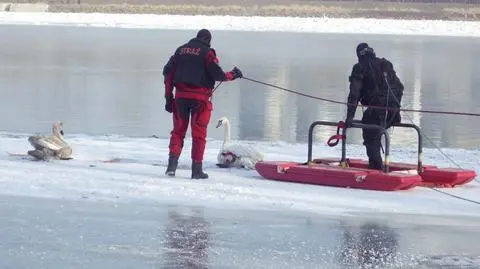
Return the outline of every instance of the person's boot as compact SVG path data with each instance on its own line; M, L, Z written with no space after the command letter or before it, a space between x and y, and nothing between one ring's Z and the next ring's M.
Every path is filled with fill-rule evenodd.
M204 173L202 169L202 163L200 162L201 163L196 162L192 162L192 174L191 178L194 179L206 179L208 178L208 174Z
M167 169L165 173L167 175L172 177L176 175L175 174L178 164L178 157L171 155L169 157Z

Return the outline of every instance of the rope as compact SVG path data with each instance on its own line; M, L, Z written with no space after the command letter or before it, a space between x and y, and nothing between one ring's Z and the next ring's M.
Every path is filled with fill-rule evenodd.
M462 167L445 153L444 153L440 147L438 147L420 128L420 134L430 142L442 155L454 165L458 168L462 169ZM406 113L405 114L410 122L413 124L415 124L412 118ZM400 103L396 96L395 95L391 95L395 98L395 102ZM480 182L479 180L475 178L474 181L479 182Z
M386 107L370 105L352 104L345 102L338 101L331 99L323 98L312 95L307 94L292 90L268 83L260 81L247 77L243 77L243 79L260 84L268 86L299 95L302 96L314 99L338 104L365 107L383 109L391 111L417 112L423 113L440 114L456 115L469 116L473 116L480 117L479 113L458 112L448 111L425 110L407 109L396 108L390 107Z
M426 110L404 109L386 107L378 106L367 105L351 104L347 102L343 102L325 98L323 98L303 93L285 88L272 84L246 77L243 77L243 79L260 84L268 86L292 93L298 95L314 99L328 102L333 103L345 105L351 105L363 107L378 108L393 111L416 112L424 113L441 114L457 115L470 116L480 116L480 114L474 113L458 112L442 111ZM433 187L427 187L430 189L449 196L469 202L480 205L480 202L459 196L448 193L437 189ZM455 162L447 155L427 136L420 130L421 133L436 149L452 163L459 168L462 167ZM413 120L406 114L410 121L413 123ZM476 183L480 180L475 179ZM399 100L394 96L397 102Z
M445 195L450 196L454 198L462 200L476 204L480 205L480 202L478 201L473 200L456 195L448 193L432 187L429 188L431 189Z
M222 83L224 81L220 81L218 85L217 83L217 86L212 90L211 95L213 95L213 94Z

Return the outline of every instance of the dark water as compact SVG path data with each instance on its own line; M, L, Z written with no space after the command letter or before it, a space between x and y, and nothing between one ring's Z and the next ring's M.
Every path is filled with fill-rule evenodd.
M428 217L401 215L386 220L372 216L344 217L340 218L292 211L278 212L274 211L237 210L233 211L200 207L194 208L154 203L121 203L117 204L91 201L60 201L47 199L0 196L1 224L0 258L3 268L21 269L26 268L88 268L92 269L101 268L170 268L187 269L242 268L425 268L480 268L480 251L475 240L479 233L478 219L457 220L461 224L443 225L432 225L432 223L447 223L440 217L431 219L424 224L406 221L410 218L420 220Z
M2 88L0 130L20 132L48 132L52 121L57 118L63 120L68 133L107 134L114 133L135 136L168 136L171 126L171 116L164 111L162 67L177 46L191 37L195 31L84 28L37 26L2 26L0 28L0 84ZM315 34L214 31L213 45L216 49L222 66L227 70L237 64L246 76L321 97L345 101L347 96L348 76L355 61L355 46L364 40L375 48L378 55L390 58L406 87L403 104L406 108L472 112L480 113L478 106L480 78L480 39L466 38ZM309 124L316 120L344 120L345 106L306 98L260 85L244 80L221 84L214 97L215 107L209 132L211 138L221 139L224 133L213 128L215 119L226 115L232 123L232 135L234 139L305 141ZM403 115L404 121L418 123L429 137L440 147L477 148L480 141L480 130L477 125L478 118L472 117L409 113ZM411 145L416 142L414 132L395 129L392 138L394 144ZM327 139L334 129L323 129L318 132L318 139ZM349 138L357 143L362 135L356 129ZM360 107L356 117L361 117Z

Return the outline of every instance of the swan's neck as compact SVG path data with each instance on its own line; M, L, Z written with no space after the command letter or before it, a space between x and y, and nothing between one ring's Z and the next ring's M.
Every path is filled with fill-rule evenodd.
M64 141L63 136L58 129L54 128L52 131L54 137L55 137L63 141Z
M224 147L229 143L230 143L231 138L231 134L230 125L228 121L225 123L224 134L224 138L223 147Z

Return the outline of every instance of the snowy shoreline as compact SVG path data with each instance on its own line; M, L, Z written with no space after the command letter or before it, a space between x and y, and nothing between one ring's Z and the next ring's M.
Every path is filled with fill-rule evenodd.
M10 3L3 3L3 11L16 12L28 11L51 12L92 13L149 14L196 15L263 16L274 17L298 17L363 18L383 19L388 18L396 19L433 20L479 20L480 10L476 4L456 1L428 3L424 1L408 1L396 2L379 0L373 1L361 1L343 0L339 1L295 0L245 0L241 1L223 0L198 0L194 2L187 0L160 0L128 1L113 0L107 2L103 1L87 0L89 1L61 2L51 1L47 2L25 3L21 1L14 1Z
M277 17L252 17L230 16L201 16L173 15L131 14L76 13L20 12L0 12L0 24L7 25L40 25L119 28L196 30L200 28L206 28L216 31L224 30L235 31L267 31L319 33L368 34L401 35L414 35L464 37L480 37L480 21L457 21L423 20L372 19L352 18L353 19L321 18Z

